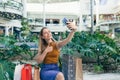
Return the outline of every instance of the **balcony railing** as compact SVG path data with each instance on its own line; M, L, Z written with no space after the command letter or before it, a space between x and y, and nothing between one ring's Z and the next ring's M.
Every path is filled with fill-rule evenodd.
M100 23L96 26L98 26L108 24L119 24L120 26L120 21L118 20L102 20L98 22Z
M50 29L51 32L64 32L68 30L68 28L64 26L59 26L61 25L57 26L45 26ZM34 32L39 32L40 31L42 27L34 27L34 29L33 27L31 31Z
M11 12L15 11L13 12L17 11L21 13L22 13L23 9L23 4L19 2L11 0L7 0L5 1L1 1L0 4L0 11L3 10L7 12L10 12L13 11ZM8 9L9 9L9 10L8 11ZM13 10L10 10L11 9Z

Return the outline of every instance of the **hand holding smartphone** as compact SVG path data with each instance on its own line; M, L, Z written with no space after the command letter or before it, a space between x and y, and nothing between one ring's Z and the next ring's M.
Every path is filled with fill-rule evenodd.
M66 26L71 30L73 30L73 26L68 26L72 23L70 22L73 22L72 18L71 21L69 18L69 20L65 18L64 17L62 21L64 25L68 25ZM70 24L69 25L69 23L70 23Z
M62 21L64 25L67 25L68 19L64 18L63 19Z

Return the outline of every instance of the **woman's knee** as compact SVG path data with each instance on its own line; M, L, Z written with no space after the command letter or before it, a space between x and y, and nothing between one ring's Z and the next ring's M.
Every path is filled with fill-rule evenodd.
M56 80L64 80L64 76L62 72L59 72L56 77Z

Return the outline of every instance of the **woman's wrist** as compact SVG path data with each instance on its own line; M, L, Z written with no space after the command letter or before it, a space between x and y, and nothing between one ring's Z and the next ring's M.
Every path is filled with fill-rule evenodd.
M75 32L77 30L77 26L72 22L67 25L68 29L72 32Z
M71 29L70 31L72 32L76 32L76 29Z
M47 54L47 50L45 48L44 53Z

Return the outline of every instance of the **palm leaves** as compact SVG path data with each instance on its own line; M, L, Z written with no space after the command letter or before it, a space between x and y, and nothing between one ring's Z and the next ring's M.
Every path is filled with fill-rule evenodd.
M79 58L80 57L85 56L93 58L97 60L98 65L103 65L101 64L109 63L109 59L116 61L117 60L118 62L120 57L119 51L120 53L120 48L114 40L110 38L105 35L98 32L93 33L95 34L90 34L92 33L81 31L83 32L76 32L74 36L74 37L70 43L71 44L66 45L62 50L64 53L77 55L78 57L78 54L75 53L79 53Z
M0 80L13 80L13 74L15 65L12 63L10 63L14 60L25 59L23 60L30 59L33 57L32 51L31 53L30 48L27 44L17 45L15 43L16 41L14 37L12 36L7 37L9 36L3 36L5 37L1 36L0 39L0 46L1 44L0 53Z
M13 80L13 76L14 74L13 75L15 65L12 63L5 60L3 61L4 60L0 60L0 80ZM9 68L8 69L8 67L9 67Z

